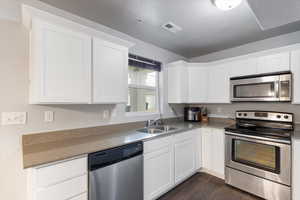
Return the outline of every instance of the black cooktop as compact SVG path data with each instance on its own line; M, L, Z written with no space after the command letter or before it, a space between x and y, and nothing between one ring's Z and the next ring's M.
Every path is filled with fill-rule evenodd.
M286 130L274 128L269 128L254 126L246 127L242 125L242 126L237 123L237 124L225 128L225 131L235 133L246 135L248 135L264 137L276 139L291 140L291 136L293 132L292 130Z

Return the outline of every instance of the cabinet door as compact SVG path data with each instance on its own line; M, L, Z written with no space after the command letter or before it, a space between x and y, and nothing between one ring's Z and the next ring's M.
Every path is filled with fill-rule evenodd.
M291 54L291 70L293 74L293 103L296 104L300 104L300 50L296 50L298 51L292 51Z
M229 68L224 64L220 65L213 66L209 68L208 93L208 102L213 103L230 103L230 87L229 89L230 83L230 68Z
M31 38L31 50L32 56L31 64L33 65L30 78L31 80L31 103L90 103L91 83L91 37L85 34L81 33L58 26L49 24L38 20L33 22L33 28Z
M263 56L259 58L258 59L258 73L269 73L273 72L286 71L290 70L290 52L282 52L284 53L280 53L271 55Z
M84 193L80 195L70 199L71 200L88 200L88 194L86 193Z
M124 47L108 42L102 40L94 37L93 42L93 103L126 103L128 98L127 99L128 69L128 48Z
M185 134L188 136L183 138L176 141L175 142L174 146L175 164L175 184L178 184L183 181L194 173L195 173L196 169L196 146L195 139L196 139L195 135L193 131L188 131L190 132L183 133L181 134Z
M202 143L202 167L207 170L212 170L212 166L213 160L212 162L213 156L212 152L213 146L213 137L212 132L210 128L203 128L201 129Z
M195 131L196 150L196 170L200 170L200 169L202 166L202 143L201 128L193 130Z
M213 143L211 151L212 151L212 171L216 173L220 178L224 178L225 158L225 145L224 141L225 139L224 130L222 129L212 129L212 134L213 140L212 138Z
M170 145L153 152L144 155L144 200L150 200L155 199L166 192L174 186L174 154L172 146Z
M300 151L300 141L297 139L293 140L293 146L292 144L293 150L293 158L292 160L293 164L293 168L292 185L293 185L292 194L293 198L291 199L297 200L295 199L300 199L300 173L298 169L300 168L300 159L298 155L299 155Z
M249 59L244 59L231 62L227 64L231 69L230 73L230 77L243 76L256 74L257 72L258 59L256 58L247 58Z
M187 103L188 101L188 69L185 62L176 62L178 63L173 63L168 65L167 69L168 75L168 103Z
M189 91L189 103L202 103L207 102L207 93L208 75L208 71L207 67L197 66L190 66L188 67L189 79L188 89Z

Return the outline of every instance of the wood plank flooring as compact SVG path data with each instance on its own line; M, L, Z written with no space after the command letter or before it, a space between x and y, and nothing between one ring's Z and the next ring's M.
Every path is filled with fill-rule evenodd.
M158 200L262 200L262 199L229 186L225 184L224 180L218 178L204 173L198 173L189 179L172 190L160 198Z

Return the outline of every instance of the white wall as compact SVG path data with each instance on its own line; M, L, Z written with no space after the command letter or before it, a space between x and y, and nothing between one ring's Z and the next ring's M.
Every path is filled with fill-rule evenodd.
M95 126L126 121L139 121L150 117L125 117L124 105L84 105L48 106L28 105L28 34L24 27L20 24L20 8L16 0L0 0L0 98L0 112L20 111L24 111L28 112L28 121L26 125L22 126L0 126L0 200L26 200L26 177L22 165L21 139L21 135L27 133L71 128ZM97 28L114 35L133 42L137 44L130 51L136 54L158 60L164 63L168 63L177 60L186 59L182 57L170 52L133 38L97 24ZM55 112L55 122L47 124L43 122L43 111L51 110ZM163 96L163 112L164 116L174 116L172 109L168 107L166 95ZM161 86L164 94L166 94L165 86L167 78L162 72ZM102 114L104 110L110 111L111 115L108 119L103 119ZM181 107L178 108L180 113Z
M15 21L19 20L20 16L21 13L19 11L20 5L17 0L0 0L0 19L14 20Z

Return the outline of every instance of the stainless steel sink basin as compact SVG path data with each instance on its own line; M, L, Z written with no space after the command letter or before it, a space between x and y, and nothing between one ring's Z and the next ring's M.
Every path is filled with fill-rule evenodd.
M167 126L160 126L156 127L156 128L165 132L168 132L173 131L178 129L179 128L169 126L165 125Z
M153 127L148 127L141 129L140 129L136 131L150 134L160 134L174 131L178 129L179 128L167 126L155 126Z

